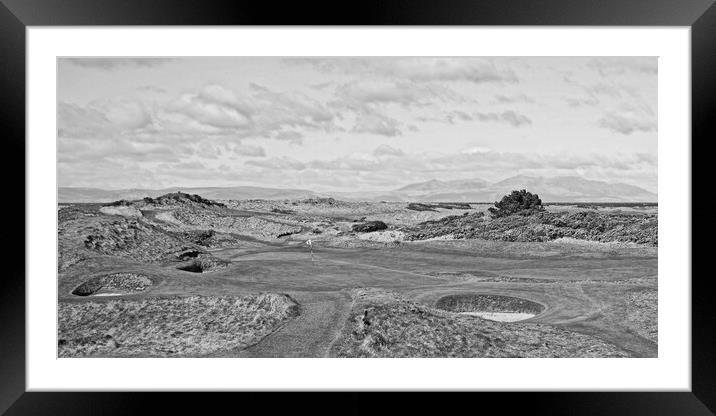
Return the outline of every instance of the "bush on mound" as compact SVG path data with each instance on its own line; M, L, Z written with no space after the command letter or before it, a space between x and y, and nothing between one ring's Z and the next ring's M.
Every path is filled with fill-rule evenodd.
M359 224L356 224L351 227L354 232L370 232L384 230L388 228L388 227L384 222L380 221L370 221Z
M503 197L500 202L495 202L495 207L490 207L488 210L494 219L514 214L529 215L536 212L545 211L541 200L537 194L533 194L523 189L518 191L512 191L512 193Z
M204 198L196 194L191 194L180 192L173 193L168 193L156 198L146 197L142 199L146 204L155 205L191 204L191 203L209 206L225 207L225 204Z

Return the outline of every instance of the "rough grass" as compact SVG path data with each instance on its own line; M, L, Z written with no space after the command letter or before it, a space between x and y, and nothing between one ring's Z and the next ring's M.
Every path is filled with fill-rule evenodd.
M496 322L470 316L465 316L428 307L409 301L396 294L376 289L360 289L353 292L355 302L347 322L339 338L330 351L330 356L341 357L559 357L627 357L628 353L617 347L597 338L552 326L537 324ZM367 310L367 320L363 316Z
M156 227L138 219L113 216L108 216L104 218L99 218L86 224L79 224L70 231L84 236L83 244L85 249L102 254L131 258L146 262L150 262L164 259L171 253L182 250L186 245L183 241ZM66 238L66 234L60 233L59 237L61 241ZM68 226L71 224L62 224Z
M607 314L620 318L621 322L626 326L632 329L641 336L650 340L657 344L658 340L658 290L655 288L634 288L625 294L624 301L616 305L610 310L606 311Z
M423 240L451 234L455 239L479 239L521 242L544 242L567 237L576 239L605 242L628 242L658 246L658 217L654 214L639 214L612 212L583 212L541 212L524 215L517 214L493 219L486 217L482 212L457 216L450 216L437 220L424 222L405 230L407 240Z
M238 297L207 297L199 296L134 300L115 300L104 302L59 303L58 357L123 356L166 357L204 355L219 351L246 347L256 342L285 321L298 315L299 308L297 303L287 295L265 293Z
M184 207L174 211L172 216L182 225L177 228L183 230L212 230L218 233L245 235L260 239L274 239L281 235L286 235L301 232L301 226L288 224L275 219L256 216L247 217L231 215L227 212L214 211L200 208L196 209L192 207Z

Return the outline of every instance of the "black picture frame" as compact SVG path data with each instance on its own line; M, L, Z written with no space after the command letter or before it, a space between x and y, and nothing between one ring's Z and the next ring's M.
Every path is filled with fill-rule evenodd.
M689 26L691 30L692 88L692 189L709 176L702 163L697 170L696 157L709 157L707 152L693 152L694 144L702 147L713 137L712 116L716 108L716 7L713 0L481 0L400 0L388 1L366 0L354 3L328 2L213 1L173 0L0 0L0 88L4 162L2 166L4 191L12 218L25 217L25 224L11 220L5 233L6 262L0 288L0 414L122 414L145 413L151 403L188 410L201 409L206 413L216 406L237 401L235 396L215 395L211 398L188 394L107 393L25 393L25 263L16 259L25 258L25 226L27 222L25 199L25 182L18 179L25 170L25 116L26 26L144 25L530 25L605 26ZM500 393L483 393L478 397L482 406L499 403L502 413L516 410L554 414L713 414L716 410L716 317L709 274L696 275L696 268L709 246L692 241L692 333L692 388L690 392ZM321 411L315 403L326 403L309 395L278 401L253 393L252 402L271 402L274 410L302 407ZM347 407L331 411L358 413L373 412L377 406L375 399L351 396L342 399ZM432 395L414 395L409 399L398 399L393 404L381 406L381 410L406 412L410 407L421 407L435 400ZM692 215L705 213L708 204L696 205L692 199ZM461 401L441 401L440 408L445 411ZM699 227L698 234L707 233L708 227ZM691 278L687 276L669 276L673 278Z

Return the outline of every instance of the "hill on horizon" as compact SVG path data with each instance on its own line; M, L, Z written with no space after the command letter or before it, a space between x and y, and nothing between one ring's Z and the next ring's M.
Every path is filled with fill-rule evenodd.
M586 179L574 176L540 177L517 175L494 183L478 178L463 180L450 180L444 181L435 179L406 185L391 191L347 192L319 192L302 189L291 189L249 186L221 187L176 187L161 189L140 189L106 190L95 188L85 188L63 187L58 188L58 199L59 203L110 202L122 199L135 200L147 197L154 197L179 191L199 195L205 198L216 200L267 199L300 199L325 196L354 201L414 201L425 202L432 201L455 202L494 202L513 190L525 189L539 195L543 202L658 202L658 195L636 186L620 183L611 183Z

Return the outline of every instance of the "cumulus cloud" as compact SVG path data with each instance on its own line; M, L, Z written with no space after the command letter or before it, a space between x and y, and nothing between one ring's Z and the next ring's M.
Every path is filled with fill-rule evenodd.
M175 58L158 58L154 57L150 58L134 57L121 58L113 57L111 58L58 58L62 62L66 62L79 67L91 68L109 71L121 68L149 68L159 66L175 60Z
M424 117L426 116L417 117L417 120L425 122L434 122L454 124L461 122L469 122L473 121L502 123L510 125L514 127L520 127L532 124L532 120L525 115L511 110L504 111L499 113L495 112L476 112L468 113L463 111L455 110L436 117Z
M302 170L306 168L306 164L298 160L288 157L274 157L263 160L253 160L245 162L245 165L254 166L267 169L276 170Z
M157 94L166 94L167 90L163 88L155 86L149 85L145 85L143 86L137 87L137 90L141 92L145 92Z
M516 75L511 69L499 65L489 59L483 58L422 58L288 58L284 60L287 64L300 65L309 65L320 71L327 72L338 72L350 74L378 76L420 82L431 82L436 81L482 83L515 83L519 81Z
M535 103L535 99L531 97L524 94L512 95L514 96L498 95L495 96L495 103L500 104L525 103Z
M468 154L478 154L487 153L491 151L491 149L487 147L483 146L473 146L462 151L461 153Z
M386 116L375 112L364 112L357 116L355 124L351 131L357 133L373 134L390 137L398 136L402 134L400 127L401 123L395 119Z
M252 128L253 122L250 108L242 103L231 91L219 86L211 85L196 93L184 94L169 105L168 111L182 115L202 125L218 130L226 129L231 130L247 131Z
M564 99L569 106L574 108L583 107L592 107L598 105L601 101L595 98L568 98L570 97Z
M299 132L295 131L279 131L274 137L275 139L283 141L287 141L296 144L301 144L303 141L303 134Z
M345 100L356 105L365 104L377 104L394 103L407 106L409 105L430 102L439 95L428 87L425 87L405 82L381 81L358 81L339 86L336 90L336 94L339 99Z
M617 133L625 135L629 135L636 132L652 132L657 130L657 121L651 118L647 118L642 115L632 112L624 112L622 113L613 111L606 114L598 120L599 127L605 128Z
M116 161L121 160L136 162L147 161L179 161L182 156L190 155L190 149L183 147L174 147L159 143L145 143L129 141L111 140L95 140L91 141L72 139L58 141L58 162L70 163L77 162L92 162L100 160L105 161L112 160Z
M402 150L385 144L381 144L380 146L376 147L373 151L373 155L377 157L389 157L394 156L398 157L406 155Z
M490 121L497 122L506 123L515 127L519 127L532 124L532 121L526 116L522 114L517 113L511 110L500 113L493 113L495 112L484 113L478 112L474 113L474 117L478 120L483 121Z
M115 99L106 101L96 101L84 106L59 101L57 106L58 137L95 137L137 130L146 127L152 123L152 117L149 110L140 102L124 99Z
M617 86L601 82L599 83L595 83L591 85L584 87L591 97L599 96L607 96L615 98L619 98L622 97L622 89Z
M622 75L626 73L632 72L640 74L656 75L658 71L658 57L604 57L591 59L587 64L588 67L595 70L603 77L612 77L615 75Z
M236 145L233 150L236 154L244 156L253 157L265 157L266 153L264 148L260 146L248 145Z
M456 110L451 112L446 115L446 121L451 124L455 124L456 121L473 121L474 117L471 115L463 111Z
M249 94L241 94L220 85L208 85L195 92L183 94L166 106L163 127L172 130L178 129L216 134L231 134L240 138L277 138L300 143L299 133L280 133L286 129L297 128L312 130L331 131L335 129L334 116L323 104L303 94L297 93L280 93L256 84L250 84Z
M113 98L92 101L84 105L59 101L57 108L58 136L58 160L64 163L76 163L80 161L102 163L112 160L120 160L146 163L177 162L191 154L208 160L236 156L258 158L267 156L264 147L241 144L242 140L249 138L268 138L301 144L306 131L331 131L337 129L333 114L317 101L301 93L280 93L253 83L248 92L241 93L217 84L211 84L202 88L173 96L163 95L153 100L145 99ZM143 88L140 92L154 92L152 88Z
M391 105L396 105L405 108L415 108L442 107L465 102L465 98L446 87L427 83L418 83L410 81L379 80L363 80L346 83L336 86L333 97L327 104L337 111L340 117L346 116L355 118L355 123L351 131L361 133L369 133L387 136L397 136L402 134L403 123L398 122L392 115L394 109ZM418 128L413 125L408 128L414 131Z

